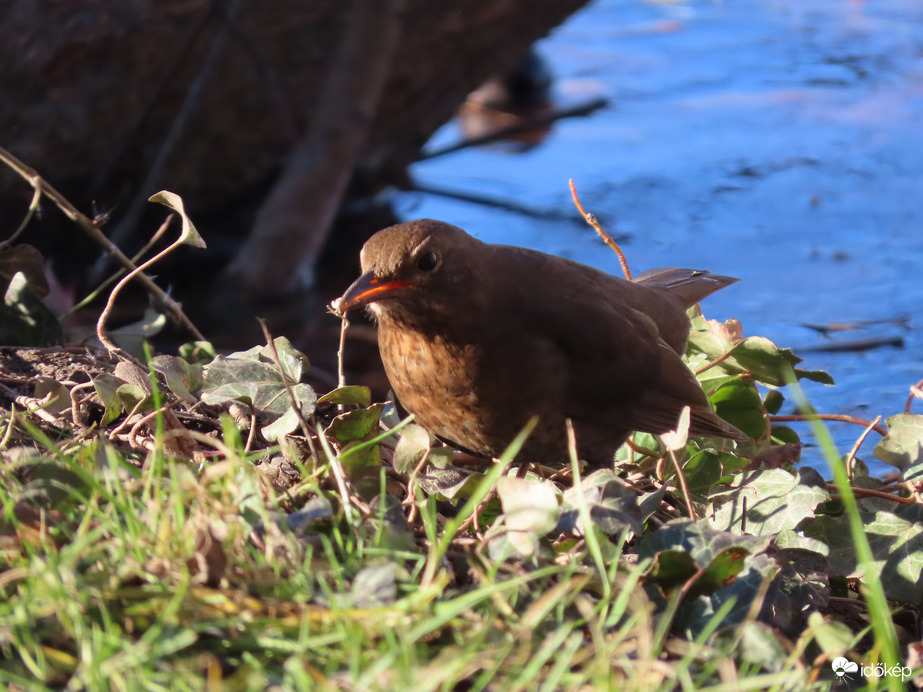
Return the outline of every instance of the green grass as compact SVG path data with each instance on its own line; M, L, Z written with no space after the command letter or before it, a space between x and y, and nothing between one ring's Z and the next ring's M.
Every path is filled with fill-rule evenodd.
M221 438L202 438L216 453L204 464L164 456L164 426L158 423L153 451L127 457L103 439L77 440L39 428L26 414L13 413L2 422L6 432L0 474L0 683L12 690L486 690L795 690L831 688L830 660L840 655L900 665L892 616L879 580L867 579L863 587L875 643L870 649L856 649L862 635L815 612L798 640L783 648L775 632L757 619L772 576L766 573L753 603L739 603L736 596L716 598L713 609L690 622L689 611L706 576L735 563L707 557L696 573L665 560L665 552L639 559L637 537L628 529L608 535L596 525L572 449L578 515L592 530L555 548L547 536L541 553L518 560L491 559L487 538L462 527L479 507L481 512L535 423L531 424L447 516L435 497L416 490L417 519L410 528L385 517L396 494L384 469L378 469L379 497L349 507L340 496L342 485L325 465L300 466L301 481L286 490L277 489L255 462L268 452L246 455L239 430L225 416ZM861 561L872 560L855 504L823 428L815 432L834 469ZM340 453L340 460L388 437L376 434ZM293 510L316 509L314 521L290 524ZM328 456L336 458L335 440L318 439ZM692 531L695 540L716 541L715 534ZM898 689L892 677L877 688ZM742 604L745 618L730 616Z
M552 565L491 563L474 549L457 549L453 533L503 470L498 464L459 515L445 524L432 501L420 505L429 541L394 549L372 518L346 523L341 508L300 536L288 530L281 507L296 499L274 490L257 467L238 450L226 448L223 460L202 468L152 452L140 470L103 442L69 443L67 453L19 416L15 426L41 450L42 482L6 466L0 484L3 512L0 567L0 681L11 689L163 690L356 689L383 690L527 690L808 689L808 673L797 659L771 672L743 664L732 640L713 641L722 612L693 639L670 633L670 621L638 586L646 565L602 560L600 549L575 551ZM396 584L379 602L353 590L359 574L393 562ZM472 577L468 584L455 572L460 559L470 561ZM340 506L335 493L326 493L334 507ZM305 494L326 494L316 485Z

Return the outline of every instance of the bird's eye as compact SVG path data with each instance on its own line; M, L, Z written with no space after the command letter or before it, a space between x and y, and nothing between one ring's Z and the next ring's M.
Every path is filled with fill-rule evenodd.
M436 268L438 263L438 259L435 253L431 251L421 254L417 261L417 265L419 269L425 272L429 272Z

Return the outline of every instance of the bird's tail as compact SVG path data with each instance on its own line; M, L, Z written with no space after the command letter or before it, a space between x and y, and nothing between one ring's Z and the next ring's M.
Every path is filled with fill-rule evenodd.
M708 271L683 268L654 268L646 271L634 277L633 281L650 287L664 289L677 298L688 309L713 293L740 280L736 278L712 273Z
M689 432L693 435L709 436L744 441L750 439L747 435L735 426L721 418L709 408L693 410L690 422Z

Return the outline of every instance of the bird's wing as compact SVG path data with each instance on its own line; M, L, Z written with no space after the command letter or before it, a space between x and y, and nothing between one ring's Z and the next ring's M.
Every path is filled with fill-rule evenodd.
M545 370L552 369L556 374L553 379L559 385L555 405L562 407L573 417L598 417L601 409L633 405L650 383L658 381L663 356L658 345L663 343L658 336L657 326L644 313L579 296L532 305L528 310L533 313L525 323L530 326L531 340L542 355Z
M691 413L689 430L692 434L725 437L740 440L748 439L745 434L719 417L712 409L703 390L688 366L668 347L664 345L664 356L661 362L661 377L657 385L646 389L629 412L628 421L632 429L645 432L662 433L676 428L682 408L688 405Z
M657 326L650 317L638 311L610 305L588 304L583 300L555 301L554 308L545 308L540 317L543 328L536 332L536 344L542 344L546 363L555 363L559 391L555 401L575 423L609 421L613 427L655 433L662 433L674 429L684 406L691 407L690 431L696 434L741 438L741 433L718 417L711 408L704 392L693 374L675 351L660 338Z

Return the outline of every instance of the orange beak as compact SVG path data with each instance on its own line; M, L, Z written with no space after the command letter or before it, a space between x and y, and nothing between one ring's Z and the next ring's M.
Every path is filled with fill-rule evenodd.
M399 280L383 280L374 276L370 271L357 279L335 303L339 312L344 314L351 309L369 304L381 299L393 291L411 286L411 282Z

